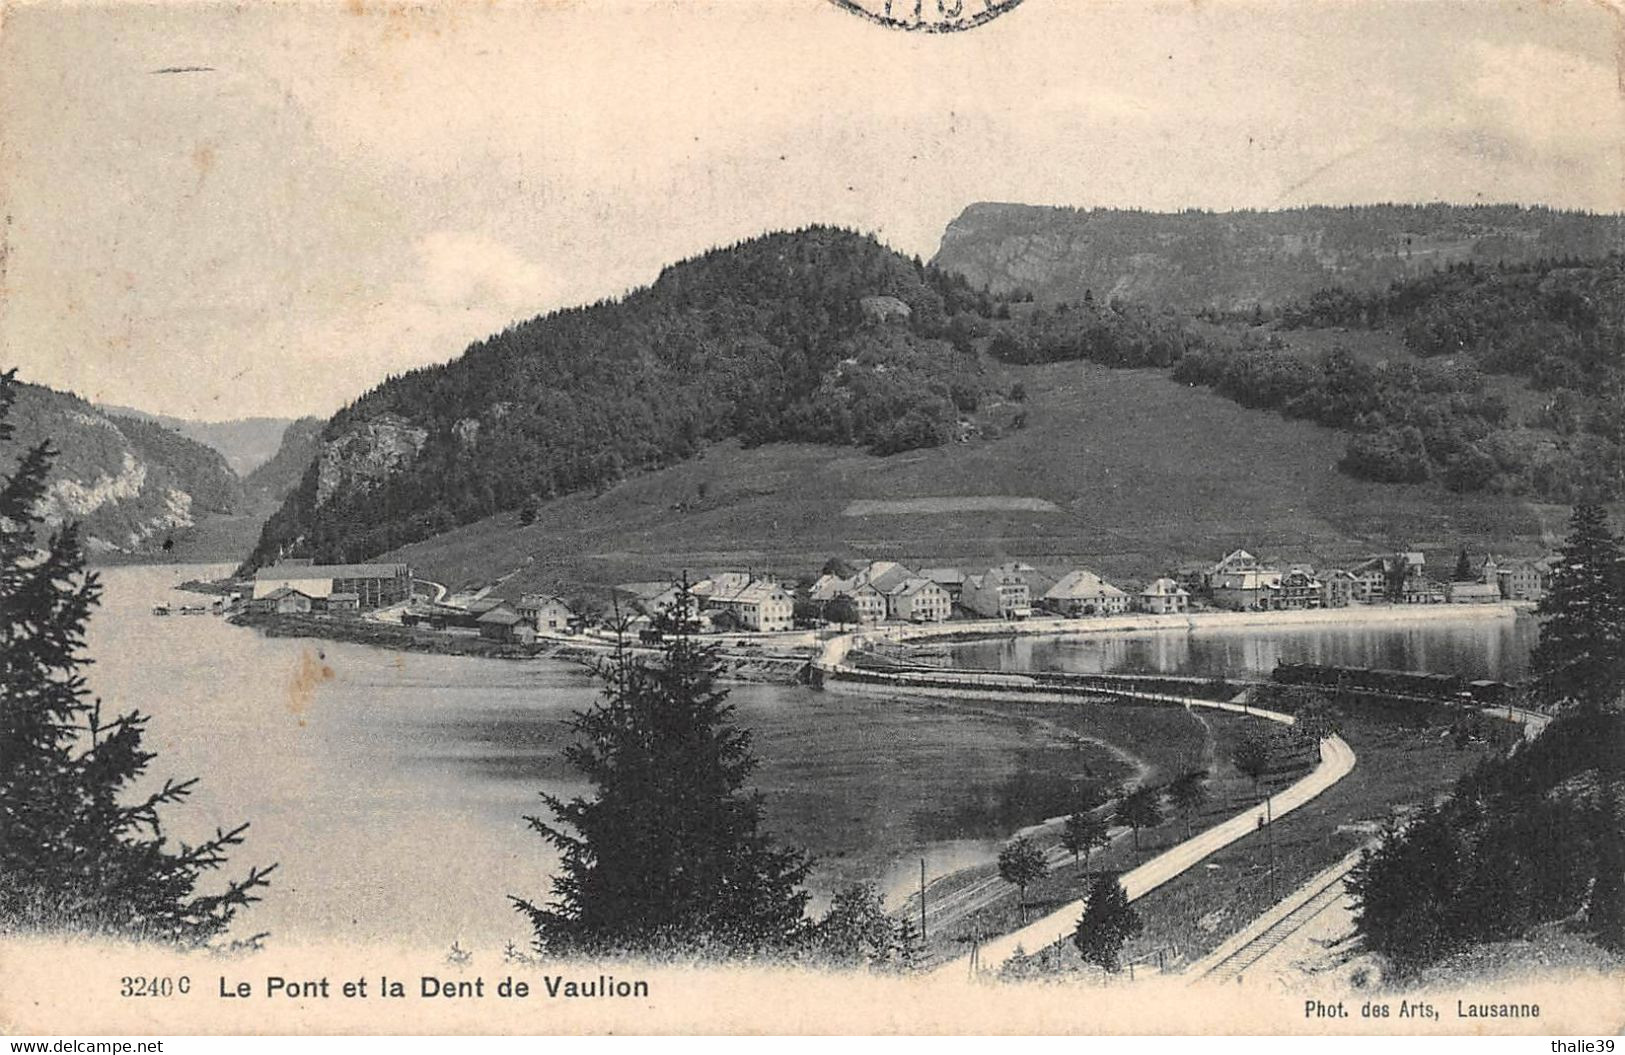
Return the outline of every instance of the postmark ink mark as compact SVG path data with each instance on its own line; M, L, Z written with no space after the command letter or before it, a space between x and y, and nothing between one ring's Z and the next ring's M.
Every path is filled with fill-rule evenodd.
M983 25L1018 6L1023 0L829 0L836 6L884 27L916 32L939 33L964 31Z

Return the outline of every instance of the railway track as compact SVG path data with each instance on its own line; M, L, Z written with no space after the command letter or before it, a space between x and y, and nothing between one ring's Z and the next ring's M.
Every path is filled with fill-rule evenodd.
M1346 896L1344 881L1359 859L1362 851L1355 851L1331 868L1321 873L1294 894L1290 901L1279 906L1282 914L1229 950L1223 947L1189 972L1193 981L1222 983L1241 980L1247 972L1319 915L1339 902Z

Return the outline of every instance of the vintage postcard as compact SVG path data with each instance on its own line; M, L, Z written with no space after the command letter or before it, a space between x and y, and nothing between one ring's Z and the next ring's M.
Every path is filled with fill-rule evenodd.
M0 10L0 1028L11 1035L891 1033L1537 1035L1605 1055L1625 1020L1625 116L1621 10L1590 0L589 0L495 3L12 2Z

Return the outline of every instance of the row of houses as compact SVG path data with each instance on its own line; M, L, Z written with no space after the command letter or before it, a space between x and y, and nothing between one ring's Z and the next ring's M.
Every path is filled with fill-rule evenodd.
M1427 575L1425 554L1413 550L1371 557L1347 568L1317 570L1309 564L1290 564L1283 568L1264 562L1245 549L1237 549L1212 565L1186 564L1175 571L1174 578L1192 595L1220 607L1237 610L1294 610L1387 602L1406 604L1475 604L1538 600L1545 594L1549 571L1544 561L1483 561L1474 581L1440 582Z
M359 610L360 599L357 594L347 592L313 596L291 586L278 586L260 596L255 596L246 602L246 610L258 614L309 614L313 612L355 612Z
M738 629L762 632L787 631L795 626L795 598L791 590L773 578L756 576L753 572L725 571L694 582L687 587L695 602L695 610L689 614L692 629L707 632L726 624ZM640 622L661 616L675 604L680 586L668 581L622 584L616 588L641 615Z
M487 639L528 644L534 641L539 633L575 632L581 628L583 622L560 597L547 594L524 594L516 603L490 596L477 596L458 604L417 603L402 613L403 625L451 632L474 633Z
M858 621L944 622L959 608L970 615L1000 619L1027 619L1039 611L1069 617L1119 614L1132 610L1162 613L1186 611L1190 600L1188 592L1170 579L1160 579L1133 595L1086 569L1074 569L1057 576L1023 562L1013 560L970 573L955 567L930 567L915 571L895 561L873 561L846 577L827 573L814 582L808 594L811 600L826 604L840 600L849 601Z

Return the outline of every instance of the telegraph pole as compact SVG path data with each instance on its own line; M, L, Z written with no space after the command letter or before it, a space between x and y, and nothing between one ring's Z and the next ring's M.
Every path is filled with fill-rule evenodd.
M1268 849L1270 902L1274 905L1276 898L1275 857L1273 839L1272 794L1266 798L1265 823Z
M919 898L920 910L920 935L922 946L926 939L926 869L925 860L922 856L920 860L920 893Z

